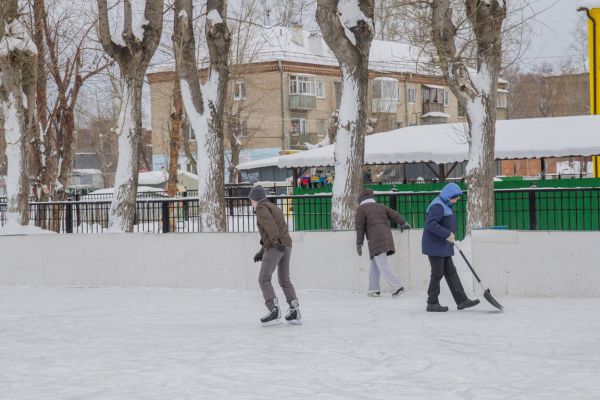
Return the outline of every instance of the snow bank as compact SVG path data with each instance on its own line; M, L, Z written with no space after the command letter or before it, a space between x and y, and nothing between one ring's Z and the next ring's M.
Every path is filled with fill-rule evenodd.
M31 222L27 225L21 225L10 222L0 227L0 236L21 235L25 235L56 234L56 232L42 229L36 226Z

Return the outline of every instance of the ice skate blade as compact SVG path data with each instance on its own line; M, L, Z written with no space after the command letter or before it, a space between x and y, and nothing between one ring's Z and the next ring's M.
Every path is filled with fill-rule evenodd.
M293 325L301 325L303 324L302 320L296 319L292 320L287 320L288 324Z
M280 318L278 319L266 322L261 322L262 326L264 327L268 327L277 326L282 324L282 320Z

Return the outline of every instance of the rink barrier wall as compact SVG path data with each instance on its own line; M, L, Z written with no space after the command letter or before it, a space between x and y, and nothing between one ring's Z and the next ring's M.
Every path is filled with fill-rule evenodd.
M0 236L0 286L87 287L147 287L257 289L259 265L251 261L259 247L257 234L247 233L159 234L50 235ZM547 232L493 231L474 231L472 242L474 266L484 282L496 296L600 296L600 245L600 232ZM369 260L366 249L362 258L355 254L355 232L291 232L294 243L291 268L293 282L297 288L352 291L367 291ZM397 254L389 258L391 267L399 276L409 291L426 292L429 278L429 264L420 247L422 230L406 232L394 231ZM467 291L473 290L473 279L458 255L454 259Z

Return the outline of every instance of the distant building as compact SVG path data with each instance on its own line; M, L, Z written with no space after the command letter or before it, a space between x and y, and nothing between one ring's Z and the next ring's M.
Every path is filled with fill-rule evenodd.
M274 156L283 150L304 150L307 144L317 144L325 139L332 124L334 114L339 107L341 92L341 77L338 63L318 32L306 32L297 28L274 27L258 31L260 45L250 62L235 66L229 86L232 113L238 116L233 128L240 132L243 150L240 156L241 163ZM372 44L370 58L369 108L375 133L412 125L453 122L462 120L455 97L447 87L441 77L431 73L431 68L419 61L418 50L406 44L374 40ZM157 67L147 75L151 89L153 161L155 169L166 167L168 156L168 142L174 73L171 65ZM499 119L506 115L507 99L506 81L501 81L498 95ZM187 134L195 150L194 134L188 131ZM180 168L185 168L185 157L180 156ZM206 68L199 71L200 79L205 79ZM225 140L226 150L230 149L228 140ZM232 124L226 124L229 130Z

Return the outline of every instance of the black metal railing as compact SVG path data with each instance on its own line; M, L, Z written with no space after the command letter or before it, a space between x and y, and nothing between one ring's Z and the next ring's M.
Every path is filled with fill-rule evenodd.
M600 188L541 189L504 189L495 191L495 224L511 229L530 230L600 230ZM63 233L100 233L108 228L110 200L87 200L37 203L29 203L30 218L37 226ZM146 198L137 200L134 232L166 233L171 232L200 232L198 199L194 197ZM293 196L273 196L268 199L281 208L290 231L299 230L322 230L331 228L331 194ZM427 207L439 192L377 192L377 201L387 205L401 213L414 228L423 227ZM246 197L227 197L226 202L226 220L228 232L257 232L255 212ZM460 201L455 208L458 223L457 236L463 237L466 225L466 201ZM6 204L0 204L0 224L4 225L6 221Z

